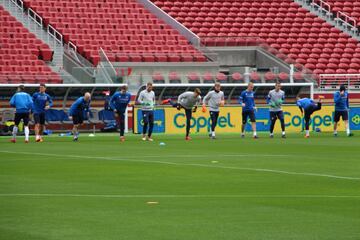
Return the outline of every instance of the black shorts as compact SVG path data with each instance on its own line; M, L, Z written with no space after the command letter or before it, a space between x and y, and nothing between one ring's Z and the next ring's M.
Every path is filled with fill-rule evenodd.
M270 117L272 121L278 120L276 119L283 120L284 118L283 111L270 111Z
M72 116L73 124L75 125L82 124L84 120L84 118L82 114L77 114Z
M45 112L41 112L43 113L34 113L33 116L35 124L39 124L44 125L45 123Z
M348 115L348 111L335 111L334 118L334 122L338 122L340 121L340 117L341 117L343 121L347 121L349 117Z
M247 120L248 116L249 117L251 122L253 123L257 122L256 121L254 110L250 111L243 111L242 114L242 123L245 124L246 124Z
M16 126L19 125L20 121L23 120L25 126L27 126L29 122L29 113L15 113L15 117L14 121Z

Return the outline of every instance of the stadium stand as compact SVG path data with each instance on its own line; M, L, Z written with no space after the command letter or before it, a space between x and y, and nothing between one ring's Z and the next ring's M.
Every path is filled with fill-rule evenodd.
M329 0L328 0L323 1L327 3L330 5L331 9L331 11L335 13L342 12L351 17L355 19L357 23L357 27L359 27L360 15L360 1L356 0L349 1Z
M24 0L24 6L33 10L43 18L43 22L45 26L50 25L63 35L64 42L73 44L79 53L89 60L96 66L100 60L99 51L100 47L104 49L110 61L115 62L194 62L204 62L208 60L201 52L188 43L187 39L148 11L139 3L133 0L123 0L119 1L113 0L102 1L90 0L86 1L82 0L70 1L72 0L39 0Z
M52 71L50 67L46 65L44 61L51 61L53 53L49 46L44 43L33 34L28 31L25 27L12 16L0 5L0 23L1 21L0 30L0 83L62 83L60 76L56 73Z
M360 45L356 39L337 29L291 0L276 0L252 1L248 0L240 1L231 0L221 1L180 1L154 0L153 2L164 11L202 38L206 39L205 45L212 46L244 45L243 38L248 36L262 39L273 48L279 50L283 55L279 57L288 63L294 63L298 69L302 65L311 70L316 74L359 73L360 69Z

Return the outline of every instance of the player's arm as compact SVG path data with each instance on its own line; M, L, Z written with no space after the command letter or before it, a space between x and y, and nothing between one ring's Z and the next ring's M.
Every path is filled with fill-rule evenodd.
M143 92L140 92L140 94L138 98L137 102L142 105L144 104L143 99Z
M244 107L245 107L245 103L243 102L244 100L244 95L243 97L244 93L243 91L239 97L238 101L241 106Z
M48 97L48 107L47 105L45 109L48 109L53 107L53 101L51 97L49 96L51 95L47 95Z
M341 96L339 92L335 92L334 95L334 102L337 103L341 100Z
M116 96L117 98L117 93L114 93L111 98L109 102L109 105L111 109L115 112L116 112L115 102Z
M34 103L31 96L28 94L27 95L27 106L30 110L31 112L33 109L33 105Z
M346 103L347 109L350 110L349 99L349 93L347 96Z
M11 107L16 107L16 95L13 95L11 99L10 98L10 102L9 102Z
M193 112L196 112L198 107L199 104L200 106L201 102L201 96L198 96L197 100L193 109Z

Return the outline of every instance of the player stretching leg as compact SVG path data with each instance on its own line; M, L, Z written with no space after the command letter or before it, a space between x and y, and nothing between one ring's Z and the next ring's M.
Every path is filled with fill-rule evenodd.
M28 127L29 120L30 110L31 112L33 106L33 102L30 95L29 94L25 92L25 88L24 85L20 85L17 90L17 94L16 92L12 97L10 101L10 105L16 109L14 122L15 122L13 129L11 142L16 143L16 137L18 130L18 126L21 120L23 120L24 126L25 139L25 143L29 143L29 125Z
M46 88L45 84L41 83L39 88L39 92L34 93L32 98L33 102L33 116L35 123L35 128L36 142L43 142L42 134L43 134L45 122L45 111L52 107L53 106L53 102L51 98L46 92Z
M204 98L203 103L203 112L207 111L206 110L206 105L209 105L210 110L211 126L211 131L209 135L212 139L215 139L215 129L216 127L219 114L219 108L220 106L224 106L224 95L223 91L220 91L221 87L220 83L216 82L214 86L214 90L210 91Z
M173 107L176 107L180 111L182 107L185 111L186 119L186 136L185 140L191 140L190 135L189 137L190 131L191 122L192 114L194 111L195 113L197 109L197 105L201 103L201 92L199 88L195 88L194 92L189 91L185 92L180 95L179 95L177 103L172 102L171 99L164 100L163 103L164 104L170 103Z
M149 82L147 85L146 89L140 92L138 99L138 101L142 106L143 124L144 122L142 140L144 141L148 140L149 141L153 141L152 136L153 129L154 125L154 114L155 98L155 94L153 90L153 84ZM146 135L147 131L149 133Z
M321 100L323 97L321 96L320 95L317 103L315 103L313 99L308 98L304 98L300 99L298 96L296 105L298 106L300 110L302 115L304 115L305 122L305 126L306 132L305 138L309 138L310 137L309 132L309 128L311 117L312 114L316 111L322 110L321 109L322 105Z
M114 93L109 102L111 109L113 109L115 116L118 120L118 122L120 130L120 141L123 142L125 141L124 133L125 127L125 115L127 107L131 99L131 95L127 90L127 86L123 85L125 86L122 86L119 92Z
M72 119L73 123L73 127L72 131L73 135L73 141L78 141L79 131L79 129L78 131L80 125L83 124L84 118L84 114L85 114L89 117L90 106L91 100L91 94L88 92L86 92L83 97L79 97L71 106L69 112L70 118Z
M349 122L348 120L349 116L348 111L349 113L349 95L344 85L341 85L339 91L335 92L334 95L335 114L334 115L334 136L337 136L337 127L341 117L345 124L345 125L347 136L353 136L353 135L350 131Z
M270 132L270 138L273 138L273 132L275 124L277 119L279 119L281 123L282 134L282 138L286 138L285 132L285 128L284 115L281 107L283 102L285 98L285 93L281 89L281 85L278 81L275 85L275 89L271 90L268 95L267 98L267 102L270 106L270 111L269 109L271 121Z
M251 122L253 133L253 138L256 139L258 138L256 131L256 123L255 112L256 108L255 105L253 87L254 89L254 85L251 81L248 85L247 89L242 92L239 98L239 103L241 104L242 108L242 131L241 136L245 138L245 128L247 120L248 116L249 117Z

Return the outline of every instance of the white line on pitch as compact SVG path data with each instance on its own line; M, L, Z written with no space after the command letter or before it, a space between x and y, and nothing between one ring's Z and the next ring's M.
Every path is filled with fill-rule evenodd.
M3 153L30 155L44 156L53 157L74 158L87 159L104 160L111 161L119 161L136 162L158 164L170 165L183 166L191 166L208 168L227 169L248 171L263 172L291 175L297 175L319 177L324 177L337 179L354 180L360 180L360 178L358 177L341 176L328 174L318 173L296 172L279 170L258 168L238 167L227 166L215 165L199 164L193 163L181 163L162 161L155 161L134 159L124 158L100 157L93 156L73 155L69 155L53 154L45 153L23 152L17 152L7 151L1 150L0 152Z

